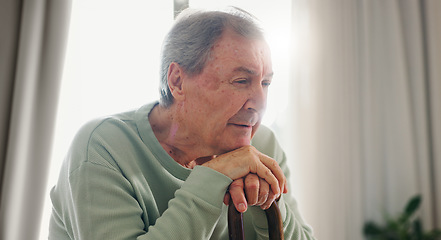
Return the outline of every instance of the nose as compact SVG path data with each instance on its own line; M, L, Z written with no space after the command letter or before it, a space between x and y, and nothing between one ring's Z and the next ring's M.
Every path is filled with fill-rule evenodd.
M256 83L256 86L252 87L249 92L248 98L244 106L245 109L255 111L260 114L263 113L266 107L267 97L267 88L266 88L260 84L258 86Z

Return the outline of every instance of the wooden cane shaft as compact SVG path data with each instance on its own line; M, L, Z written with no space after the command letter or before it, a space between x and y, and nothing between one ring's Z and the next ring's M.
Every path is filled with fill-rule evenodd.
M275 200L272 205L265 211L268 223L269 239L272 240L284 240L283 229L283 224L281 214L278 205ZM244 240L243 218L243 214L237 211L230 199L230 203L228 211L228 218L229 240Z

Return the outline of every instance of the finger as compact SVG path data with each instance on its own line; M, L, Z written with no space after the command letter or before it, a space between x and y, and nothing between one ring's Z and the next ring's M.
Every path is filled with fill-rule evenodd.
M243 178L239 178L241 179L234 180L231 184L229 188L229 193L234 204L237 210L238 211L244 213L247 209L247 202L244 191L244 182Z
M223 203L228 206L230 201L231 196L230 196L229 192L225 192L227 193L224 195Z
M264 180L260 178L259 179L259 194L258 201L256 205L260 205L259 206L265 203L266 202L269 195L269 189L270 187L268 183Z
M281 186L282 191L281 194L286 193L288 193L288 181L285 176L284 174L284 183L282 187Z
M277 194L281 193L285 191L286 179L285 175L284 175L282 170L277 162L273 159L262 153L260 153L259 156L260 161L268 168L277 179L278 183L279 191L275 191L272 184L269 182L272 187L274 192Z
M261 205L261 208L264 210L268 209L271 205L273 202L274 201L276 200L277 196L274 192L270 191L270 192L267 199L265 203Z
M271 170L264 165L259 163L257 167L256 165L256 169L251 169L250 168L251 172L255 173L261 178L265 180L271 187L272 191L276 193L276 194L280 194L280 189L279 180L273 174Z
M245 177L250 173L254 173L268 182L272 189L277 195L284 191L284 185L286 181L285 177L278 164L275 160L259 152L258 150L251 146L245 146L243 147L227 153L217 156L213 159L202 164L219 172L220 172L234 180Z
M259 185L260 185L258 176L254 174L248 174L245 178L245 187L246 199L249 205L254 205L256 204L258 200L259 190Z

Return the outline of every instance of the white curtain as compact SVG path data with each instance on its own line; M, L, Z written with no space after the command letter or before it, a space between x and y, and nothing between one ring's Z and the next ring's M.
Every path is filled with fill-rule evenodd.
M312 226L318 239L344 239L351 240L362 239L362 228L365 221L370 220L381 221L385 212L395 215L402 210L410 197L420 193L423 198L420 214L426 229L441 228L441 49L441 0L293 0L293 40L292 90L295 160L292 168L296 197L307 220Z
M67 0L2 0L0 5L1 49L0 53L1 73L1 95L0 166L0 239L28 240L33 239L38 239L38 235L48 172L57 101L63 63L71 1Z

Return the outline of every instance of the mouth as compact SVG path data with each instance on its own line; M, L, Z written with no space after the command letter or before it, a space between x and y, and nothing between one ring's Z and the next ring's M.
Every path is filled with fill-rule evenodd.
M242 124L230 123L230 125L231 125L242 128L252 128L253 126L254 125L246 124Z
M230 125L243 129L251 129L258 125L259 121L259 115L253 112L248 112L244 111L246 112L240 112L231 118L229 120L227 124Z

